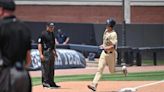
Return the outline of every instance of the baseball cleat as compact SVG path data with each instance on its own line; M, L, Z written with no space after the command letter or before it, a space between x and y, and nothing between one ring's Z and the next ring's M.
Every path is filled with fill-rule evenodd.
M86 86L93 91L96 91L96 87L95 87L91 85Z
M126 66L122 66L122 69L123 73L125 76L126 77L128 73L127 67Z

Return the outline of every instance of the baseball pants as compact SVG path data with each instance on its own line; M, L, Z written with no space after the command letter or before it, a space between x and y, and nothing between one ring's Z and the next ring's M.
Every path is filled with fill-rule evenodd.
M6 67L2 68L0 66L0 92L31 92L32 90L31 79L28 72L24 69L18 70L20 69L18 69L14 66L10 67Z
M54 51L44 51L45 61L44 60L41 64L42 76L42 83L44 83L53 84L54 80L54 64L55 58L53 52Z
M114 73L115 71L115 66L117 57L117 53L115 50L111 53L105 53L103 50L102 52L99 59L98 65L98 69L96 74L93 80L93 84L97 84L101 77L104 69L106 65L107 66L108 66L110 73Z

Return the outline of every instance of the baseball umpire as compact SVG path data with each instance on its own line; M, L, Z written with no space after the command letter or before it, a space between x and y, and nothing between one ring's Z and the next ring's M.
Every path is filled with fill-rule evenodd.
M41 61L42 77L42 83L43 87L53 88L57 88L61 87L57 85L54 81L54 66L55 56L57 56L56 52L55 39L54 33L55 27L54 23L49 23L48 22L46 31L43 31L41 35L38 39L38 48L40 55Z
M24 62L26 59L26 66L28 66L30 64L31 60L30 54L31 44L31 34L29 29L22 21L18 20L14 14L15 8L15 2L12 0L0 0L0 42L0 92L31 92L31 81L30 77L28 73L25 69L24 65L25 63Z
M104 69L107 64L108 67L110 72L113 73L116 71L115 66L117 59L116 61L117 57L117 51L116 53L117 44L118 40L117 42L117 33L113 30L113 26L114 27L116 23L115 20L111 19L108 19L106 22L106 26L107 24L103 37L103 43L100 47L100 49L104 49L103 50L100 56L98 64L98 69L96 74L91 85L88 85L88 88L94 91L96 91L97 85L98 85L98 81L99 81L102 75Z

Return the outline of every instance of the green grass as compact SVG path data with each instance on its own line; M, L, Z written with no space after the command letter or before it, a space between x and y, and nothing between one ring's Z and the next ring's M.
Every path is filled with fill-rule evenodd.
M164 80L164 71L158 71L154 72L147 72L133 73L129 73L127 77L123 77L125 76L122 74L103 74L102 78L101 79L101 80L108 81L153 81ZM57 82L72 81L92 81L92 80L94 77L93 73L92 75L71 75L67 76L69 75L65 76L55 76L55 81ZM34 77L33 79L32 77L32 82L33 86L38 85L42 84L41 83L41 78L39 77Z
M144 65L154 65L153 62L153 60L143 60L142 63ZM164 60L157 60L157 65L164 65Z

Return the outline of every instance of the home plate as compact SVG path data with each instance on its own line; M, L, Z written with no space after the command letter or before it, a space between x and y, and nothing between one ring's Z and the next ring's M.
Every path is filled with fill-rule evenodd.
M124 88L119 91L120 92L136 92L136 89L134 88Z

